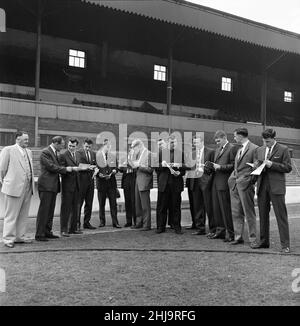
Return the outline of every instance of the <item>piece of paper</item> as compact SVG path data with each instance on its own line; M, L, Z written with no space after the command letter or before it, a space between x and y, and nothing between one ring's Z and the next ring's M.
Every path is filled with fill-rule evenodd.
M252 163L245 163L248 165L252 167L253 169L254 165L253 163Z
M85 169L83 170L90 169L88 168L92 165L88 164L80 163L79 166L80 169Z
M251 175L260 175L265 167L267 165L264 163L262 163L259 167L252 172Z

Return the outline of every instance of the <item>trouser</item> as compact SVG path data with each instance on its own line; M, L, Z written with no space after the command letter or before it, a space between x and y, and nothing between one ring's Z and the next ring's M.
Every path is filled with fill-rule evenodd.
M151 207L150 194L150 190L143 191L139 191L137 184L136 183L135 190L135 194L136 214L136 225L138 226L142 226L146 228L151 228Z
M229 238L234 238L234 229L231 210L231 202L229 189L225 190L217 190L215 183L213 183L212 190L213 212L214 223L216 226L215 232L219 234L225 235Z
M188 188L188 195L190 207L190 211L192 222L192 227L196 227L195 221L194 218L193 203L193 195L192 191Z
M86 225L90 224L92 209L94 194L94 181L92 180L91 182L81 183L80 188L80 198L78 212L78 225L80 228L81 224L81 212L83 204L84 203L85 203L84 208L84 223L82 224Z
M60 220L61 228L61 232L72 232L76 231L77 227L78 213L78 206L79 194L78 190L76 190L72 192L70 191L62 191L61 207Z
M29 211L32 194L32 187L30 182L26 180L23 191L20 197L15 197L4 194L4 212L3 235L3 243L12 243L16 241L21 241L25 235L26 229L26 219L27 221Z
M159 205L158 209L157 220L157 228L160 229L165 229L167 220L168 212L169 208L172 207L172 220L173 226L175 230L180 230L181 228L181 192L179 191L174 191L174 190L170 184L167 184L164 192L158 192L159 200L160 205Z
M269 233L270 225L269 221L270 205L271 201L274 210L277 222L280 238L281 245L283 248L290 247L289 227L287 211L285 203L285 195L277 195L272 193L269 185L268 176L264 176L264 179L261 184L258 195L258 203L260 223L260 240L262 244L269 245Z
M108 197L109 201L111 217L113 226L118 225L117 212L117 200L116 195L117 195L115 187L107 187L103 189L98 189L98 193L99 211L99 215L100 223L103 225L107 224L106 223L105 212L105 208L106 198Z
M230 190L231 204L232 215L233 221L234 226L235 240L242 240L243 238L244 227L245 219L246 217L248 227L249 237L250 242L254 242L256 239L256 216L254 206L254 185L249 185L248 189L241 189L237 183L234 190Z
M37 216L36 225L36 237L44 237L47 235L52 234L53 220L54 213L57 193L56 192L44 191L40 191L39 193L40 203Z
M135 226L136 222L136 218L135 197L135 179L133 175L128 175L125 180L124 183L124 197L125 201L126 219L126 223L130 225L134 224Z

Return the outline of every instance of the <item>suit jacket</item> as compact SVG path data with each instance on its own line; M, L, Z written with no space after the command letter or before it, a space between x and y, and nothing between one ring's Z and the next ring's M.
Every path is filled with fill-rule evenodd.
M200 186L202 190L210 189L212 184L212 175L208 175L205 171L201 177L195 177L195 170L196 166L194 166L192 170L188 173L186 181L186 185L187 187L190 191L194 191L196 188ZM208 162L206 161L213 162L214 160L214 150L204 147L204 158L203 163ZM192 151L192 157L195 162L196 159L196 151Z
M150 165L151 161L151 153L148 149L144 149L146 150L140 155L142 155L139 159L142 166L141 166L134 170L136 170L136 184L140 192L141 191L145 191L149 190L153 188L153 169Z
M241 158L239 160L238 156L239 150L236 155L235 160L234 169L229 178L228 181L229 188L233 190L237 184L242 190L246 190L253 182L254 178L255 177L251 176L252 169L253 168L246 163L254 163L255 159L255 154L258 147L258 146L249 141L249 143L247 144L245 149Z
M9 146L3 148L0 154L0 187L2 183L2 188L1 190L4 194L15 197L20 197L23 191L25 185L26 177L26 170L25 161L19 149L17 144ZM32 154L30 150L26 149L29 159L32 175L32 190L34 190L34 178L32 158Z
M108 153L108 157L107 162L105 158L102 151L98 151L96 155L97 166L99 170L99 172L96 179L97 187L98 190L104 190L108 188L106 187L117 188L117 184L115 176L113 173L109 179L105 179L105 178L99 176L99 174L108 175L114 170L118 171L118 163L115 155L110 152Z
M41 171L38 180L38 189L39 191L60 192L60 185L59 174L63 175L67 173L66 168L61 166L54 153L50 146L44 149L43 148L40 158Z
M229 143L228 142L222 152L221 154L220 152L220 148L216 149L214 156L214 160L213 162L220 165L221 166L219 170L215 171L213 175L213 182L216 186L216 189L222 191L228 190L228 179L230 175L234 168L235 157L237 151L237 147Z
M80 183L79 176L79 172L77 171L73 171L62 175L62 191L65 192L74 192L75 190L79 191ZM61 166L66 167L70 166L71 167L75 167L79 165L78 163L79 161L79 156L77 152L75 152L75 156L76 160L74 160L69 150L66 150L65 152L60 155L59 156L59 162Z
M269 160L272 162L272 166L270 168L266 168L260 176L258 176L257 183L257 194L259 194L262 181L263 177L267 175L269 180L270 185L270 189L273 194L280 195L285 195L286 191L285 177L285 173L288 173L292 171L291 161L288 148L287 146L277 143L276 143L274 147ZM266 147L262 146L257 149L255 157L256 160L264 161L265 157Z
M87 164L96 165L96 155L94 151L90 151L90 154L91 160L89 163L86 156L85 151L84 149L80 149L77 153L78 161L79 165L80 163ZM93 173L92 169L87 171L80 171L79 174L80 185L83 186L91 184L91 183L94 184L94 180L92 179Z
M168 149L160 151L158 157L159 161L158 163L159 167L156 168L157 176L158 187L158 191L161 192L165 191L166 187L168 183L172 185L172 190L175 192L182 192L184 189L184 184L183 177L187 169L189 169L185 163L185 159L184 155L181 150L177 149L176 148L172 154L170 150L170 163L180 163L182 167L174 167L173 170L180 172L179 176L175 176L171 174L170 170L166 167L162 167L162 162L164 159L164 151L168 155Z

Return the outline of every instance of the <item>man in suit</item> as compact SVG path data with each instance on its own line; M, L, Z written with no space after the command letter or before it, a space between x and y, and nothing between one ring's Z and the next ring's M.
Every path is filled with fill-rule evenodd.
M233 225L230 201L230 193L228 185L228 179L234 168L234 163L236 152L236 150L234 146L228 142L226 133L222 130L218 130L215 134L214 139L218 147L215 152L214 157L214 170L212 186L213 219L214 220L211 232L207 237L212 239L221 238L225 238L223 242L230 242L234 240L234 229Z
M157 178L158 183L157 220L157 228L156 233L161 233L165 232L168 211L170 206L172 207L172 220L174 229L176 234L183 234L181 227L181 194L184 189L183 177L187 168L184 161L184 156L178 145L177 139L174 137L170 137L169 142L169 149L166 148L159 152L159 167L156 168L158 179Z
M153 169L150 165L151 161L151 154L149 150L144 146L143 142L139 139L135 139L132 143L131 148L134 150L135 160L131 161L131 167L136 170L135 200L136 206L136 225L131 228L140 229L146 231L151 230L151 212L150 191L153 187Z
M93 142L90 138L85 139L83 144L83 148L78 151L78 164L86 164L90 166L86 171L80 171L79 175L80 183L80 187L79 194L80 198L79 202L78 223L78 229L80 229L81 223L81 212L83 204L85 202L84 209L84 218L83 229L97 229L90 224L93 202L95 185L93 177L93 172L96 166L96 155L92 148Z
M38 180L38 187L40 203L37 216L35 240L40 241L48 241L48 239L54 239L59 237L52 233L53 219L57 193L60 193L60 185L59 174L63 175L72 172L72 167L65 167L61 166L58 160L58 154L65 145L64 139L60 136L54 136L49 147L45 148L42 152L40 158L41 171Z
M192 170L188 172L186 184L192 195L193 224L198 231L192 234L197 235L205 235L206 233L205 227L206 221L206 213L208 217L209 227L209 231L213 233L213 216L211 195L212 175L208 174L206 169L204 169L205 162L213 162L214 156L214 151L204 146L204 141L200 136L196 136L193 140L193 144L195 149L192 153L192 159L195 164Z
M250 246L252 247L256 245L256 216L254 206L254 179L251 173L253 168L247 163L254 163L256 150L258 146L250 142L248 138L248 130L245 128L239 128L234 131L234 140L241 146L235 158L234 169L228 180L228 184L230 189L232 215L234 226L235 240L229 243L232 245L236 245L244 243L243 236L245 217L247 221L249 234Z
M129 163L133 158L133 150L129 147L132 145L127 145L129 146L128 151L128 155L127 159L123 164L119 166L119 171L123 173L121 181L121 186L124 191L125 206L126 214L126 223L123 227L131 227L132 225L136 225L136 220L135 197L135 189L136 177L136 173Z
M118 170L116 157L111 151L111 147L110 142L106 139L100 148L96 155L97 167L96 174L97 178L96 179L98 194L100 227L104 227L106 223L105 212L105 207L106 199L108 196L109 202L113 228L121 228L118 221L117 216L117 184L115 176Z
M262 134L264 145L257 149L255 157L256 160L255 165L256 166L263 162L265 163L265 168L262 173L258 176L257 185L258 204L260 221L260 242L253 248L269 248L269 221L270 203L271 201L274 210L278 226L282 250L285 254L290 252L290 244L288 218L285 202L286 185L285 184L285 173L291 172L292 168L288 147L277 143L276 138L276 132L272 129L266 129Z
M79 191L80 187L79 174L79 169L78 164L79 160L78 153L76 152L78 144L78 139L74 138L70 138L67 146L67 150L59 156L59 162L61 166L66 167L72 167L72 172L67 174L62 174L62 186L61 209L60 215L61 233L62 237L69 237L69 234L82 234L82 231L78 230L77 231L78 213Z
M9 248L13 248L15 243L25 243L29 241L24 239L24 237L26 230L26 220L28 216L31 199L34 189L34 177L31 151L28 149L29 137L27 132L21 131L16 133L16 144L11 146L4 147L0 154L0 186L1 190L4 195L4 206L3 243Z

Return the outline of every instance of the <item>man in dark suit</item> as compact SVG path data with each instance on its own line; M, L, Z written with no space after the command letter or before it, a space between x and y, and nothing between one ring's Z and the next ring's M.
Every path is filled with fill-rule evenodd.
M206 215L207 213L209 224L209 231L212 232L213 230L213 216L211 195L212 175L208 174L206 169L204 168L205 162L213 162L214 156L214 151L204 146L204 142L201 136L196 136L193 140L194 145L195 149L192 153L192 159L195 164L192 170L188 172L186 184L192 195L193 219L194 217L193 225L195 225L198 231L192 234L197 235L205 235L206 233L205 227L206 219Z
M94 194L95 183L93 177L93 171L96 166L96 155L92 148L93 142L90 138L85 139L83 144L83 148L78 151L78 156L79 164L86 164L90 166L88 170L82 171L79 173L80 183L80 198L79 202L78 223L78 227L80 230L81 222L81 212L83 204L85 201L84 212L84 220L83 227L86 229L97 229L90 224Z
M59 174L64 175L72 171L72 167L64 167L59 164L57 153L64 147L65 143L62 137L56 135L52 140L52 142L50 146L42 151L40 158L41 172L38 181L38 188L40 200L36 223L36 230L35 239L38 241L48 241L48 238L53 239L59 237L52 233L53 219L57 193L60 193L60 185Z
M106 199L108 196L109 202L113 228L121 228L118 221L117 216L117 184L115 176L118 170L116 157L111 151L111 146L108 140L105 140L100 149L97 153L96 157L97 165L96 176L97 176L96 180L98 193L99 209L100 227L104 227L106 223L105 214L105 207Z
M162 150L159 154L159 167L157 168L158 182L157 223L157 228L156 232L159 233L165 232L168 210L171 205L172 208L173 226L176 234L183 234L181 227L181 194L184 189L183 175L188 168L185 163L184 155L178 145L177 139L171 136L169 140L169 149Z
M121 165L119 165L119 171L123 173L121 181L121 186L124 191L125 206L126 216L126 223L123 227L131 227L132 225L136 225L136 220L135 197L135 191L136 175L136 171L131 167L129 163L133 158L133 150L129 147L132 145L129 145L128 152L128 156L126 161Z
M79 172L78 164L79 160L78 153L77 154L78 139L74 138L70 138L68 142L68 149L64 153L59 156L59 161L60 165L66 167L71 166L73 170L70 174L62 175L62 187L61 210L60 216L61 230L61 235L64 237L69 237L69 234L81 234L83 231L77 230L78 214L79 190L80 189Z
M131 146L134 151L135 160L130 162L131 167L136 170L135 200L136 206L136 225L131 228L140 229L143 231L151 230L151 210L150 191L153 187L153 169L151 166L151 154L149 150L144 146L143 142L139 139L134 139Z
M291 172L292 168L288 147L280 144L275 140L276 132L272 129L267 129L262 134L264 146L258 148L256 152L255 159L256 159L255 166L257 166L263 162L265 163L265 168L262 173L258 176L257 185L258 204L260 221L260 242L253 248L269 248L269 221L270 203L271 201L274 210L278 226L282 249L284 253L290 253L290 244L288 218L285 202L286 185L285 184L285 173Z
M250 244L251 248L256 245L256 216L254 206L254 179L252 175L252 167L248 163L252 164L254 162L256 150L259 147L248 140L248 130L245 128L239 128L234 131L234 140L241 146L235 158L234 169L228 180L228 184L230 189L232 215L234 226L235 240L229 243L232 245L236 245L244 243L243 234L245 219L246 218L248 227Z
M214 157L214 170L212 186L213 219L213 226L208 237L212 239L223 238L225 242L230 242L234 240L234 229L233 225L230 201L230 194L228 184L228 179L234 168L234 161L236 153L236 148L228 142L226 133L222 130L218 130L215 134L214 138L218 147L215 152Z

